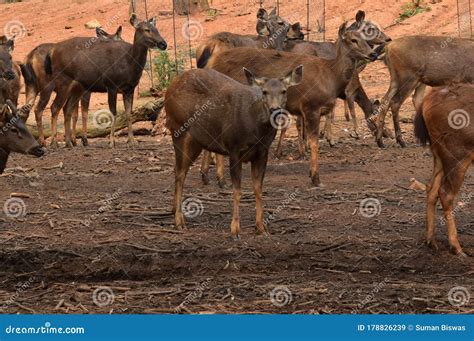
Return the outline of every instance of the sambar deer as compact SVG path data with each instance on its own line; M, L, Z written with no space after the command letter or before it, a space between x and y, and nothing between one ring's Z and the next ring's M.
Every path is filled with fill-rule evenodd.
M31 134L26 127L24 120L23 113L17 109L15 105L11 100L7 100L5 105L0 105L0 175L4 171L10 152L33 155L39 157L43 155L44 151Z
M241 174L243 162L251 162L251 171L256 203L256 226L258 233L266 233L262 201L263 181L268 159L269 148L277 133L271 118L275 111L285 107L287 96L287 90L300 83L303 76L303 66L300 65L291 70L287 75L281 78L264 78L256 77L248 70L244 68L245 76L250 87L238 82L214 70L204 69L191 70L176 78L167 90L165 101L168 128L172 131L173 142L176 158L175 173L175 195L174 202L175 222L177 227L184 227L185 223L182 206L183 185L189 168L199 155L203 149L220 154L229 156L231 177L234 191L231 230L233 237L238 239L240 232L240 219L239 208L241 196Z
M39 101L35 108L35 116L39 138L39 142L43 145L45 145L44 133L42 119L44 111L50 99L53 92L60 87L68 87L69 85L60 78L53 79L52 76L47 74L44 66L47 55L55 45L54 43L43 43L36 47L28 53L23 64L20 65L22 74L25 81L26 104L31 108L35 104L36 96L40 95ZM87 90L81 99L82 127L82 142L84 146L88 146L87 135L87 129L88 109L91 93ZM88 38L88 44L93 44L96 39L108 39L116 41L121 41L122 26L119 27L114 34L109 34L101 28L96 28L96 34L97 38ZM78 113L78 108L74 107L72 122L72 143L75 144L75 136ZM52 116L56 121L51 124L57 127L57 116Z
M15 106L18 105L18 101L21 85L20 79L21 75L19 64L13 62L11 53L14 48L14 39L9 39L2 35L0 38L0 105L5 104L7 100L10 100Z
M425 97L418 109L415 119L415 135L423 145L429 142L434 161L434 165L432 177L427 189L427 243L437 249L435 234L436 222L436 206L439 198L443 209L445 221L447 225L449 243L453 251L459 255L464 255L458 239L455 216L454 202L462 186L466 172L474 161L474 85L468 84L460 84L447 87L440 87L432 89Z
M117 94L122 92L124 103L125 113L128 123L128 143L134 144L131 113L133 105L134 91L139 82L146 63L148 49L152 48L167 49L167 43L161 36L156 27L156 17L146 21L140 21L133 13L129 21L135 29L134 42L130 44L122 41L113 41L106 39L101 39L92 44L86 44L89 38L72 38L55 45L46 58L45 63L46 72L54 77L62 77L71 84L68 88L57 91L56 105L52 105L52 115L57 117L61 108L66 104L64 111L65 119L66 146L72 146L71 135L71 119L73 110L85 92L107 92L109 109L115 119L117 113ZM115 146L115 120L113 118L111 123L110 144L111 148ZM53 142L58 128L52 126Z
M286 108L292 115L303 116L305 128L310 141L311 159L310 175L312 184L316 186L320 185L318 156L319 150L319 129L321 116L329 114L334 107L336 99L343 93L350 81L356 69L356 63L373 61L377 57L360 33L356 31L347 31L345 22L339 27L337 45L337 57L332 60L323 59L314 56L247 48L238 48L224 52L218 55L210 67L239 81L244 82L242 75L236 70L243 65L253 72L266 77L279 78L297 65L304 65L305 71L305 76L300 84L289 89Z
M474 43L469 39L429 36L409 36L400 38L386 44L382 51L384 61L390 71L390 86L382 101L381 107L375 118L378 127L376 137L376 141L379 147L384 147L382 132L384 126L386 113L390 107L392 113L396 140L401 147L407 146L403 139L399 121L399 109L408 96L414 92L413 103L416 109L421 105L426 86L436 87L449 85L455 83L474 83L474 65L472 61L474 57Z

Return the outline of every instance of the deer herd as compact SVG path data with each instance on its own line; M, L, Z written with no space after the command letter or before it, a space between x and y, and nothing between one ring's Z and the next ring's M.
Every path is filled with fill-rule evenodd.
M352 122L354 139L361 137L355 111L355 102L363 110L366 123L379 147L384 147L383 138L391 137L391 132L384 127L386 112L391 109L396 140L401 147L407 147L400 128L399 109L412 93L415 110L415 135L422 144L429 142L434 161L433 175L427 190L427 243L435 248L436 204L440 199L448 229L449 244L456 254L464 255L458 239L454 217L455 203L467 170L474 160L474 63L474 42L466 39L429 36L410 36L392 40L375 24L366 19L363 11L358 12L353 23L340 25L336 42L314 42L306 40L299 23L290 23L276 13L260 9L257 13L256 35L244 35L221 31L205 39L196 50L197 69L189 70L175 77L165 95L166 124L171 133L175 154L175 193L173 206L176 227L185 227L182 203L184 182L189 168L203 151L201 171L203 182L208 184L211 153L216 153L216 168L219 185L224 187L224 157L228 156L233 190L232 237L239 239L242 162L251 162L251 175L256 203L256 228L258 233L266 233L262 201L263 183L271 145L281 127L276 156L281 155L282 142L287 126L280 126L291 114L297 117L298 148L302 157L309 146L310 181L313 186L320 186L319 153L320 136L324 136L332 147L336 142L332 127L337 98L345 100L345 117ZM82 144L87 147L87 119L91 94L95 92L107 93L109 110L115 116L117 112L117 95L122 94L128 126L128 143L134 144L131 115L135 90L145 67L149 49L167 50L167 44L156 27L156 19L141 21L133 14L129 20L135 31L133 43L126 42L121 38L122 26L112 35L98 28L95 37L78 37L55 43L44 43L34 48L22 63L12 62L14 37L0 37L0 172L4 172L9 154L13 152L40 156L44 154L45 139L42 121L43 113L53 93L55 98L52 104L51 145L57 147L57 123L59 112L63 109L66 147L76 146L76 129L80 103L82 118ZM359 75L368 64L382 59L390 73L389 89L381 101L371 101L364 90ZM39 136L37 141L29 132L25 123L33 106ZM26 104L18 109L21 74L25 84ZM112 122L109 146L115 147L115 130ZM324 128L320 128L322 116L326 118ZM425 86L434 87L425 95Z

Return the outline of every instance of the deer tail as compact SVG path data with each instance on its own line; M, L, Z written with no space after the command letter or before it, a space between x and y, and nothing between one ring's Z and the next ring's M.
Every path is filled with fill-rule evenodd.
M52 68L52 64L51 55L52 54L48 53L45 60L44 65L45 70L48 75L52 75L53 73Z
M33 68L31 61L28 61L28 62L24 64L20 64L20 66L21 72L25 81L26 86L36 88L37 80L36 74Z
M205 68L212 54L213 50L213 48L206 46L203 51L199 57L197 61L197 67L200 68Z
M423 114L423 105L420 105L417 111L414 121L414 132L415 136L419 142L423 145L426 145L430 140L429 134Z

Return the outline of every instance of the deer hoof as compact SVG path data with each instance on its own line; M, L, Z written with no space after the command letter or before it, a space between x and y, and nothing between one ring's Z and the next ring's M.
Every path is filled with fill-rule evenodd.
M437 243L435 239L433 238L431 238L426 241L428 242L426 242L429 247L436 251L438 251L439 248Z
M209 182L209 178L207 174L201 173L201 178L204 185L209 185L210 181Z
M401 147L402 148L406 148L407 146L407 145L404 141L404 140L400 138L398 139L397 140L397 141Z
M219 188L224 189L228 188L227 187L227 185L225 181L225 180L218 180L218 184Z
M334 139L330 139L329 141L328 139L328 142L330 146L331 147L335 147L338 141Z
M83 146L85 147L89 146L88 139L84 137L82 137L81 140Z
M136 138L130 137L127 140L127 144L131 146L136 146L138 144L136 140L134 139Z
M349 135L353 138L359 140L360 138L360 136L358 132L356 131L354 131Z
M240 242L241 240L241 238L239 234L235 234L237 235L233 235L232 238L234 242Z
M71 142L74 147L78 146L77 145L76 138L73 138Z
M384 144L382 139L378 139L377 142L378 147L381 148L385 148L385 144Z
M319 175L315 175L311 177L311 181L313 186L316 187L321 187L321 183L319 177Z

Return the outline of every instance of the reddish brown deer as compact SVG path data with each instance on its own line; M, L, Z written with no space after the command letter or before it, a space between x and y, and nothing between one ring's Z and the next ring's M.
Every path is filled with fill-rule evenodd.
M384 61L388 67L391 77L389 89L384 97L377 117L378 125L376 140L379 147L384 147L382 132L387 111L391 109L395 131L396 140L401 147L405 148L406 144L403 139L399 121L399 109L408 96L415 90L413 101L415 108L419 107L422 103L425 86L444 86L456 83L474 83L474 65L472 61L474 57L474 43L468 39L427 36L410 36L397 39L387 44L384 48Z
M434 166L432 178L427 188L427 243L437 249L435 234L436 220L436 207L439 197L444 213L444 220L447 224L449 244L454 252L459 255L464 255L458 239L455 217L454 201L457 197L463 183L466 172L474 161L474 85L468 84L459 84L454 86L435 88L427 94L418 109L415 121L415 134L422 144L429 142L434 160Z
M133 103L134 91L140 79L146 62L148 49L152 48L167 49L167 43L161 36L156 27L156 19L152 18L148 21L141 21L133 14L130 19L130 23L135 27L135 34L133 44L120 41L101 39L92 44L87 44L88 38L73 38L57 44L52 49L46 58L45 65L46 72L55 78L62 77L71 85L66 89L57 90L57 97L52 106L52 116L57 117L60 109L66 104L64 111L65 115L66 146L72 146L71 135L71 119L74 108L85 92L108 92L109 111L116 117L117 93L123 93L125 112L128 122L128 143L134 143L131 114ZM110 142L111 147L115 146L115 124L113 119L111 127ZM52 126L53 141L55 141L57 126Z
M45 141L42 120L43 113L56 87L68 87L61 78L53 79L52 76L47 74L44 68L46 57L55 44L51 43L44 43L33 49L27 56L24 62L21 66L21 71L25 82L26 104L32 107L39 93L40 98L38 103L35 108L35 116L39 137L39 142L45 146ZM88 109L91 92L86 92L81 99L82 125L82 142L84 146L88 146L87 135L87 129ZM96 39L108 39L116 41L121 41L122 25L117 29L115 34L109 34L101 28L96 28L96 34L97 38L88 38L88 44L93 44ZM77 107L75 107L73 112L72 143L75 144L75 136L78 113ZM58 125L54 121L52 125Z
M241 66L245 66L254 72L267 77L281 77L283 73L287 72L301 63L305 68L305 76L299 85L290 89L288 93L288 102L286 108L292 115L303 116L305 128L310 141L311 159L310 175L312 183L316 186L320 184L318 155L319 145L319 129L321 116L326 115L332 110L339 95L344 92L355 71L357 62L374 60L376 56L361 34L356 31L347 31L345 22L339 29L337 45L337 57L333 60L327 60L312 56L247 48L238 48L224 52L218 55L210 67L244 83L243 77L236 70Z
M31 134L26 127L24 123L24 114L18 111L14 103L9 99L6 101L7 105L0 105L0 175L4 170L10 153L13 152L33 155L39 157L43 155L44 151Z
M10 100L17 106L21 85L20 79L21 75L19 65L13 62L11 53L14 48L14 39L9 39L4 36L0 37L0 105L6 103L6 100Z
M303 77L303 66L298 66L283 78L257 78L250 71L244 69L247 81L250 86L244 85L214 70L201 69L191 70L176 78L168 89L165 99L165 106L167 117L167 125L172 132L176 160L175 197L174 202L175 222L177 227L184 227L185 223L182 206L183 185L189 168L203 149L220 154L229 155L230 161L230 169L234 192L233 212L231 231L234 238L239 238L240 230L239 206L241 197L241 178L242 162L251 162L252 181L256 200L256 226L259 233L266 233L262 201L262 186L268 158L269 149L277 131L271 121L271 117L275 111L284 107L287 99L287 90L298 84Z

